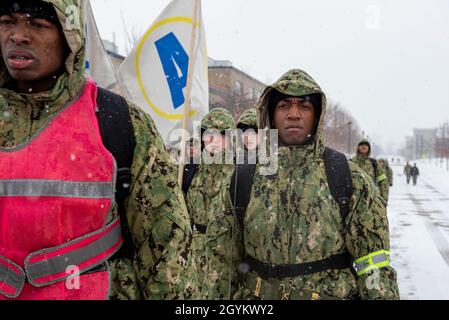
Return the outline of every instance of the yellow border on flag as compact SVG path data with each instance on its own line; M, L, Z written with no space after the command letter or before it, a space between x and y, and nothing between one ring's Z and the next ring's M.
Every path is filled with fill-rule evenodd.
M149 97L144 85L141 77L140 64L141 51L148 38L155 30L164 25L171 23L187 23L192 24L192 18L188 17L179 16L173 17L162 20L152 26L144 35L138 45L136 55L136 66L137 80L142 93L146 101L156 114L168 120L180 120L184 118L184 114L169 114L163 111L156 107ZM190 117L197 114L197 110L191 110L189 114ZM198 29L199 25L199 21L196 26Z

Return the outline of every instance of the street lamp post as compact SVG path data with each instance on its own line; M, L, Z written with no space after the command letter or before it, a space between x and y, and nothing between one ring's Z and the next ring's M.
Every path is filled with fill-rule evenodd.
M352 123L350 120L348 123L349 132L348 130L348 155L350 158L351 152L351 127Z

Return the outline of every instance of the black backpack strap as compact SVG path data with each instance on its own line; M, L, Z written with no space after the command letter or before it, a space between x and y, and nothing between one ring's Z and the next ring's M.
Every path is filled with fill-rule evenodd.
M372 158L370 158L370 160L372 164L374 171L374 177L377 178L378 172L378 164L376 159Z
M246 210L249 203L256 166L255 164L241 164L236 166L232 178L230 186L230 196L235 209L236 216L241 226L243 226L243 222L245 215Z
M198 165L196 164L186 164L184 167L183 177L183 181L182 188L184 194L186 197L189 190L192 183L193 179L195 175L198 170Z
M116 200L120 216L122 231L124 242L122 247L116 256L121 256L132 259L134 252L134 247L133 242L129 228L125 205L125 199L130 195L131 177L131 169L136 143L128 104L124 98L116 94L98 87L97 104L98 109L97 114L102 140L104 145L116 160L117 167L116 188Z
M325 150L325 161L326 173L330 190L333 197L339 205L343 224L345 222L350 210L350 202L353 192L353 187L352 178L348 162L345 155L327 147Z

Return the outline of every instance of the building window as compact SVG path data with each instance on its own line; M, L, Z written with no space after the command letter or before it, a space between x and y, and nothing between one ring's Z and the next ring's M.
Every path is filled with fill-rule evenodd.
M234 90L237 95L242 95L242 83L240 81L236 81L235 83Z
M250 87L249 87L246 95L246 99L251 100L255 99L254 98L254 88Z

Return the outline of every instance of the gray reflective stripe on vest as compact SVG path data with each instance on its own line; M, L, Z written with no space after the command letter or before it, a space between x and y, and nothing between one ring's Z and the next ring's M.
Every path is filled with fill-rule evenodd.
M355 268L357 272L358 271L362 270L366 268L370 265L368 260L364 260L366 261L363 261L359 263L355 264Z
M52 180L0 180L0 197L34 196L49 197L89 198L114 198L114 182L71 182Z
M389 255L388 255L384 253L372 257L373 264L376 264L384 262L389 261ZM370 262L369 259L367 259L365 260L360 262L356 264L355 263L355 267L356 271L360 271L370 266Z
M1 293L8 297L13 298L17 297L20 293L24 285L26 279L25 274L22 269L18 266L14 264L20 273L18 274L13 270L4 265L5 264L0 263L0 281L15 289L17 294L13 295L9 295L3 292L1 282L0 285L0 293ZM0 259L6 262L11 263L9 260L4 258L0 256Z
M373 257L372 256L373 263L376 264L387 261L389 261L389 256L386 254L379 254L381 255L377 255Z
M12 270L2 264L0 264L0 282L3 282L10 286L14 288L18 288L22 285L22 281L24 277L22 277L18 274Z
M102 232L109 228L110 225L118 221L118 219L109 225L95 232L64 244L58 247L30 254L25 261L25 268L28 279L31 284L38 287L61 281L73 275L72 273L68 272L67 268L71 266L76 266L104 253L112 248L117 244L121 237L121 228L120 223L99 239L86 246L37 263L31 264L29 262L32 257L57 251ZM119 245L117 248L98 261L83 268L78 269L80 273L87 271L103 263L119 250ZM66 273L66 276L56 279L43 283L36 283L36 280L47 276L59 274L60 273Z

